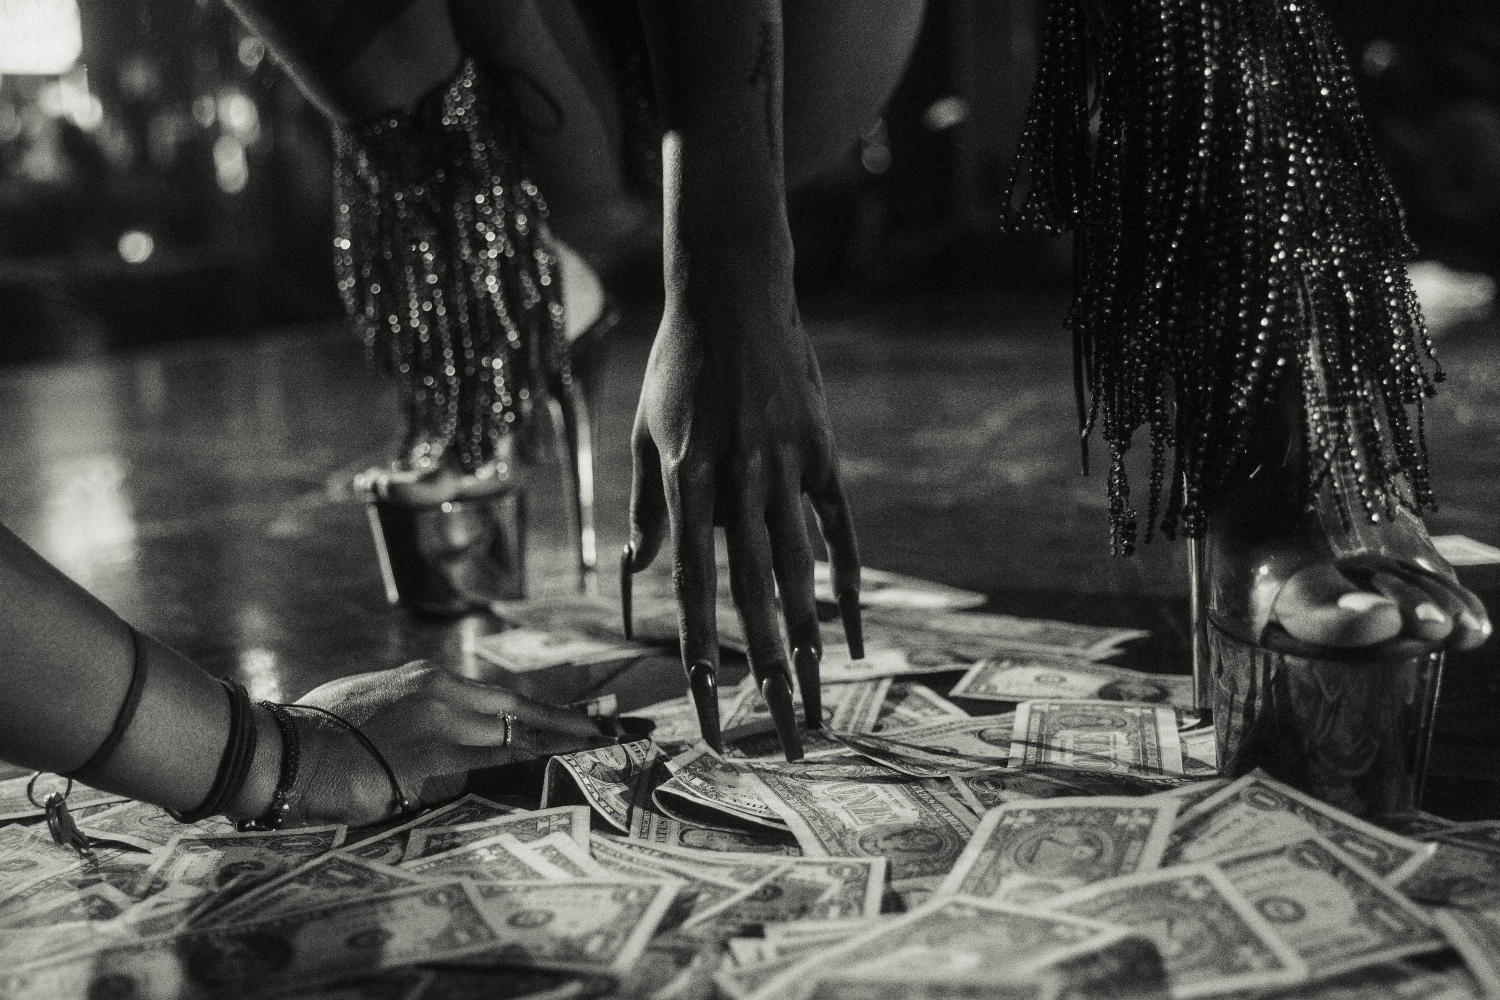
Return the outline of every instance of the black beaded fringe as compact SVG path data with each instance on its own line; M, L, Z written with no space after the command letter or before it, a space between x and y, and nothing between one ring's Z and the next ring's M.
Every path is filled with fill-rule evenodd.
M1399 502L1402 475L1418 511L1433 506L1422 429L1422 403L1442 376L1402 262L1412 254L1401 208L1372 148L1344 54L1324 13L1303 0L1051 0L1028 119L1011 183L1012 223L1075 232L1076 288L1070 316L1085 468L1088 436L1100 418L1112 458L1108 481L1114 551L1129 555L1139 531L1123 461L1138 427L1150 426L1151 480L1145 530L1199 537L1283 377L1300 379L1309 498L1328 481L1349 484L1339 510L1379 520ZM1175 469L1165 490L1167 451L1175 449Z
M348 129L335 128L335 263L346 312L363 336L371 354L399 383L407 421L404 461L419 468L450 459L468 472L501 454L505 439L528 426L531 413L557 378L566 378L566 348L557 264L546 237L546 203L522 170L519 144L494 88L472 60L466 60L452 80L425 96L415 106Z

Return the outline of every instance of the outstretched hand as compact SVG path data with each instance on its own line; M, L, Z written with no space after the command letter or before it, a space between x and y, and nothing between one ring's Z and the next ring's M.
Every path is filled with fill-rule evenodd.
M403 794L415 806L439 803L460 794L471 772L527 759L574 752L609 744L591 720L579 713L533 701L507 689L463 678L423 660L397 668L347 677L319 686L296 703L328 709L361 729L391 765ZM290 819L305 822L319 820L362 825L390 816L396 796L387 777L367 750L332 720L310 713L295 713L304 739L303 766L309 770L299 783L305 790Z
M860 568L854 529L842 485L817 360L794 308L779 316L767 301L725 306L722 301L702 309L668 308L651 352L633 431L634 467L630 543L626 551L626 573L649 567L670 535L679 609L683 660L705 740L717 748L720 738L714 677L718 662L714 526L724 527L728 545L732 595L743 622L751 668L771 710L789 760L802 754L792 708L792 677L777 611L778 587L810 729L821 725L818 667L822 652L813 583L814 557L803 512L804 493L813 505L831 560L834 582L852 655L863 656L858 600Z

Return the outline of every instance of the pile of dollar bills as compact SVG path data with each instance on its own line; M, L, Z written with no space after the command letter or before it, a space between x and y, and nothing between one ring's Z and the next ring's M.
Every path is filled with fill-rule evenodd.
M80 787L68 799L95 851L87 858L52 843L21 778L0 784L0 994L0 998L420 997L822 998L969 997L1500 997L1500 822L1457 824L1416 813L1395 829L1378 827L1256 772L1231 780L1216 775L1213 731L1192 713L1187 678L1139 673L1098 662L1136 633L919 606L872 609L865 660L827 657L821 728L805 731L806 759L787 763L753 684L721 690L722 754L699 741L694 707L681 696L629 713L655 721L654 737L549 760L541 796L522 807L473 795L371 831L332 826L243 834L218 819L183 827L155 807ZM637 654L582 604L510 608L520 635L487 639L489 658L518 670Z

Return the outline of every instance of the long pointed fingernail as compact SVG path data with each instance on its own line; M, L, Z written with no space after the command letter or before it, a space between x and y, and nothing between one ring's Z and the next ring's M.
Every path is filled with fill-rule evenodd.
M863 659L865 654L859 594L846 592L838 595L837 600L851 659Z
M633 567L634 550L632 544L626 543L623 548L620 564L619 578L624 637L628 640L633 638L633 611L632 607Z
M820 651L809 648L800 648L793 651L793 660L804 705L807 728L811 730L822 729L822 713L820 675Z
M1419 621L1438 623L1446 622L1447 616L1435 604L1423 602L1414 609L1414 615Z
M702 738L717 752L723 753L723 747L718 704L716 669L712 663L700 660L688 669L689 690L698 718Z
M1460 622L1467 631L1490 635L1491 626L1488 621L1483 621L1471 612L1466 610L1460 614Z
M1369 612L1375 608L1392 603L1389 599L1381 596L1364 592L1352 592L1342 595L1337 601L1337 607L1358 614Z
M774 670L761 681L761 693L766 703L787 761L795 761L803 758L804 753L795 716L795 708L786 670Z

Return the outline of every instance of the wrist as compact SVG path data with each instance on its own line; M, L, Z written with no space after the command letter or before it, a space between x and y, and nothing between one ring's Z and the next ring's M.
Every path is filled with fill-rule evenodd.
M284 748L281 734L270 712L259 704L252 708L252 721L257 733L256 749L249 772L239 793L224 811L226 816L235 820L259 818L269 809L280 779L281 763Z
M303 743L302 775L292 801L291 817L298 823L336 822L355 827L367 825L388 818L396 808L389 781L378 765L354 736L340 725L322 716L290 706L291 711L298 724Z

